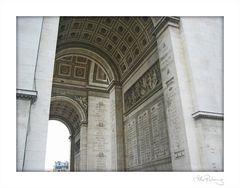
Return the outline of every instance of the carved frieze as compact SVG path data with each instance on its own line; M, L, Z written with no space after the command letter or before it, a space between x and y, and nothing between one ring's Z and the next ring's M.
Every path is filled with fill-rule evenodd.
M139 103L143 99L147 97L153 92L160 88L161 84L161 77L159 64L158 60L152 67L139 78L137 82L132 85L124 94L124 100L125 108L125 112L129 111L130 109Z

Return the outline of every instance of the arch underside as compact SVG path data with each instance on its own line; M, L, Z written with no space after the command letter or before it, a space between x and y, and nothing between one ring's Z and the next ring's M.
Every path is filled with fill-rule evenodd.
M85 113L80 104L79 104L75 101L74 100L64 96L54 96L56 97L52 97L51 102L50 108L50 112L49 119L53 119L58 120L64 123L68 128L71 134L72 135L73 135L79 132L81 124L86 121L86 117Z
M75 47L79 47L84 48L97 53L105 59L106 59L114 71L119 75L121 79L130 72L131 69L135 67L141 56L145 55L148 50L154 46L156 46L156 40L153 34L154 26L152 21L150 17L60 17L59 30L57 48L57 53L63 49Z
M66 123L73 135L72 143L77 149L73 155L75 161L74 170L85 170L89 171L94 170L106 171L111 170L124 170L132 168L132 170L142 168L123 164L126 156L130 162L134 154L128 154L124 155L126 144L124 140L127 136L123 132L123 127L126 123L124 119L132 119L126 112L125 101L131 95L132 99L136 97L138 90L135 89L139 84L145 92L138 96L141 100L131 100L133 104L129 105L132 110L141 104L141 102L152 96L155 92L159 96L160 85L161 85L158 61L156 54L156 39L153 33L154 28L153 23L150 17L61 17L60 20L56 55L53 78L52 97L50 112L50 118L59 120ZM131 80L129 88L123 88L124 84L140 69L142 69L137 76L140 81L136 80ZM167 157L167 168L170 168L169 155ZM155 59L148 62L147 58L152 57ZM150 108L144 105L144 109ZM168 145L167 138L165 145Z

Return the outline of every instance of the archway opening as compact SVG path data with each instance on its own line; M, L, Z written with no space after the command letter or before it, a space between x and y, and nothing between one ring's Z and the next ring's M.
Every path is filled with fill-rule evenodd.
M48 171L70 171L70 147L71 143L69 139L70 133L67 127L62 122L54 120L49 120L48 127L47 147L46 151L45 166L45 170Z

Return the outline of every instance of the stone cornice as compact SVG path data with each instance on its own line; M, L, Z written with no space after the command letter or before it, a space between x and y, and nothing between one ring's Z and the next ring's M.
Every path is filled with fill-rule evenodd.
M195 119L213 119L224 120L224 114L222 113L211 112L203 111L198 111L194 113L193 112L192 117Z
M38 92L34 90L18 89L16 91L16 95L17 99L30 100L31 100L32 104L33 103L35 102L37 98L37 94Z
M153 31L153 36L154 34L157 38L168 26L178 27L177 28L179 27L180 17L172 16L170 17L161 17L158 21L157 25L156 25L154 30Z

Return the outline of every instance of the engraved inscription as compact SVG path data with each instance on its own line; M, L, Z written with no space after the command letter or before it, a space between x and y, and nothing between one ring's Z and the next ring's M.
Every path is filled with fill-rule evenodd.
M99 152L96 157L97 157L97 168L96 166L97 170L102 171L100 170L105 170L106 168L106 157L104 153L103 152Z
M167 128L164 111L164 106L163 101L160 101L160 102L156 104L151 107L151 121L152 125L153 145L152 143L154 155L154 159L157 159L165 156L170 154L168 146L168 137Z
M93 112L90 113L93 113L95 115L94 128L94 130L93 149L96 154L96 159L95 168L100 171L102 170L106 170L107 168L107 164L108 150L109 142L106 135L107 126L107 122L104 115L105 115L105 112L107 112L107 105L102 101L97 101L95 104L95 108L93 108Z
M161 96L154 100L137 112L131 116L126 118L126 121L124 122L125 130L125 139L126 159L127 168L128 170L134 167L145 165L150 165L154 162L155 164L162 160L166 159L168 156L170 159L170 154L169 141L166 120L164 106L163 96Z
M126 149L126 156L128 160L127 167L128 168L134 166L136 166L138 163L138 159L137 142L137 134L136 125L136 121L134 118L132 121L128 123L125 127L125 131Z
M149 120L148 115L148 111L145 111L145 112L138 116L138 123L139 141L140 149L141 163L145 163L151 161L151 146L150 129L150 125L148 121Z
M185 156L184 145L184 139L183 141L184 135L183 130L181 126L182 122L181 121L181 115L180 109L181 109L178 102L178 96L177 91L174 74L173 59L171 50L167 45L166 43L162 42L160 46L160 61L162 77L165 89L164 90L164 94L166 102L167 121L168 121L169 130L171 133L171 141L172 139L171 146L172 144L174 158L177 159L181 158Z

